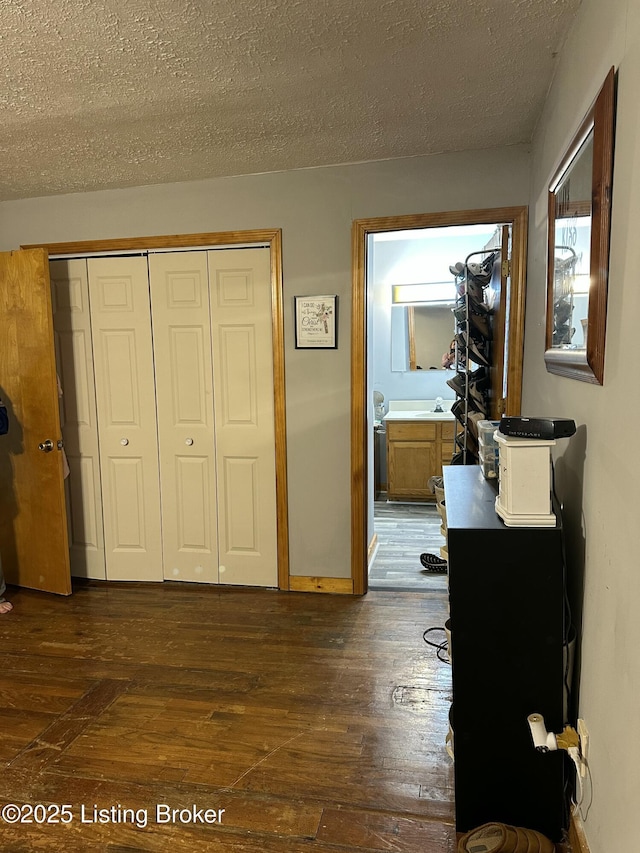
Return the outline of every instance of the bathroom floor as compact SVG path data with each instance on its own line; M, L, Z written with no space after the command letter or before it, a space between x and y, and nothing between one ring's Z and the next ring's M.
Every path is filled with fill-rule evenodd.
M384 494L374 503L374 529L377 536L377 549L369 570L369 588L379 590L428 591L447 592L447 574L425 573L419 559L422 552L430 552L440 556L440 549L446 542L440 531L441 521L434 504L388 502Z

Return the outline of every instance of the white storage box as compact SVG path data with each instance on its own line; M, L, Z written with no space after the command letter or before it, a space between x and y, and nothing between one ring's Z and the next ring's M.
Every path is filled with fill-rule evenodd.
M555 526L556 520L551 507L551 471L550 448L556 444L555 440L530 439L507 436L497 432L496 437L499 447L499 493L496 502L496 511L508 526Z

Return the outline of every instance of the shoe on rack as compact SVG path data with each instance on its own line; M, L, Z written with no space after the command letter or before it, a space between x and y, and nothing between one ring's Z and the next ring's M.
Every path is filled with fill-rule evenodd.
M448 386L454 390L457 396L464 398L467 393L467 382L469 388L474 390L479 397L482 404L483 398L479 392L483 391L488 385L488 379L487 372L484 366L480 366L475 370L471 372L457 372L455 376L446 381Z
M475 364L489 367L490 361L488 353L488 342L482 343L470 335L467 337L468 343L468 358Z
M460 350L467 353L469 359L478 365L485 366L489 366L489 360L483 351L483 345L480 341L476 341L472 335L465 332L461 332L456 335L456 341Z
M493 270L496 259L500 253L498 250L492 252L485 258L480 262L475 265L479 270L479 275L491 274Z
M456 373L456 375L450 379L446 381L448 386L454 390L457 396L464 397L466 392L466 374L462 373Z
M464 299L453 309L453 313L457 323L460 324L465 324L467 321L467 309Z
M575 327L570 328L568 324L563 324L555 327L552 336L552 342L553 346L559 346L563 344L569 345L575 333Z
M492 338L491 328L489 318L490 316L488 310L480 311L470 309L469 314L469 320L471 327L483 337L488 340Z
M554 262L554 267L556 275L564 276L566 273L573 274L573 268L578 262L579 258L571 248L570 250L573 254L565 258L555 257Z
M482 411L473 411L468 413L468 420L467 422L468 430L477 440L478 434L478 429L477 425L479 421L486 419L486 412Z
M458 846L458 853L554 853L555 845L548 838L537 831L498 823L489 823L468 832L459 839Z
M563 297L554 303L553 313L553 317L556 327L561 325L568 324L570 317L574 307L566 297Z
M459 398L453 403L451 407L451 411L456 419L464 426L465 424L467 412L467 401L463 398Z
M478 384L469 385L469 392L468 397L469 403L476 411L483 413L483 417L486 417L488 409L485 392Z
M482 287L486 287L489 283L491 279L492 272L491 268L487 269L480 264L474 263L470 263L467 265L468 275L474 282Z
M457 286L456 291L459 297L463 297L468 294L469 298L479 303L484 302L484 291L482 285L474 280L470 275L468 277L460 281Z
M460 278L466 276L466 269L465 264L461 262L457 262L456 264L448 266L450 271L455 277Z
M458 304L452 310L457 323L462 326L465 326L467 322L475 323L475 318L479 318L480 322L487 321L484 325L488 328L489 311L487 305L469 297L468 304L466 300L460 300ZM489 335L484 333L485 337L489 337Z
M464 432L458 434L455 438L455 446L461 450L465 449L466 446L467 451L477 455L478 449L477 437L474 437L470 430L467 430L466 437Z
M488 386L488 382L489 376L487 371L484 366L480 366L469 374L469 379L470 383L480 386L484 388Z

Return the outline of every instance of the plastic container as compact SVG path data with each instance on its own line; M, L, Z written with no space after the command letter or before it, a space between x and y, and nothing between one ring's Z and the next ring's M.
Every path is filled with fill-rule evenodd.
M478 439L480 444L490 445L494 446L497 444L494 438L494 434L500 425L500 421L494 420L480 420L477 425L478 433Z
M500 421L484 420L480 420L477 425L478 431L479 459L483 474L486 479L496 479L499 475L499 446L495 439L494 435L499 426Z
M483 474L486 479L496 479L499 475L499 449L497 445L495 447L487 446L481 446L479 450L479 459Z

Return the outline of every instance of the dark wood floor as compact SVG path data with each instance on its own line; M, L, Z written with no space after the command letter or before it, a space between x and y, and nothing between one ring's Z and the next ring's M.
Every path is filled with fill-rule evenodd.
M71 823L0 823L1 851L212 851L220 853L380 853L450 853L454 852L452 766L444 747L451 693L450 671L423 642L422 632L446 619L445 597L439 592L414 593L372 592L363 598L263 591L232 591L181 585L80 585L69 599L10 589L14 612L0 618L3 667L0 676L0 804L45 804L32 818L56 818L53 804L70 806ZM189 811L167 824L156 821L157 803L175 809L224 810L220 824L194 823Z

